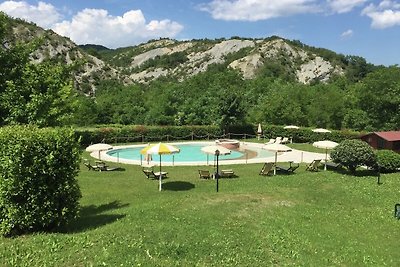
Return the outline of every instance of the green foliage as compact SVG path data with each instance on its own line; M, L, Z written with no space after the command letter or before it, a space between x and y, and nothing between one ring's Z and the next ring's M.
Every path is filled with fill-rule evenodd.
M80 153L78 141L74 137L73 131L65 129L40 129L33 127L14 126L0 128L0 235L17 235L37 231L50 230L70 222L76 217L78 209L78 201L81 195L76 178L79 169Z
M0 47L0 124L36 124L40 126L53 126L68 123L72 115L73 89L69 69L63 65L46 62L39 64L34 64L30 62L30 54L39 44L41 40L35 40L26 44L18 44L9 48ZM4 34L10 28L5 26L0 29L0 43L6 42L6 37ZM4 25L8 25L10 19L0 13L0 24Z
M354 139L352 140L346 140L342 142L331 151L330 155L333 161L341 164L349 169L353 173L355 172L356 168L363 165L368 167L375 168L377 167L377 161L376 156L372 148L366 142L359 140Z
M391 66L393 67L379 69L367 75L367 76L356 88L356 95L359 101L359 107L367 114L373 129L398 129L400 126L400 116L398 116L400 109L400 68L396 66Z
M144 126L140 125L132 126L124 126L118 127L114 125L114 126L95 128L79 128L75 130L75 134L80 138L82 147L93 143L106 142L112 143L135 142L167 141L178 140L196 140L200 139L202 140L207 139L210 137L220 136L224 133L219 127L215 126Z
M56 66L45 63L38 65L27 63L23 68L18 78L6 79L4 90L0 96L0 105L2 109L7 111L3 118L5 124L35 124L41 126L55 126L69 123L72 116L72 106L74 93L71 82L68 77L68 71L64 66L60 65Z
M399 171L400 167L400 154L397 153L391 150L377 150L376 152L378 167L379 165L379 170L384 173L396 172Z

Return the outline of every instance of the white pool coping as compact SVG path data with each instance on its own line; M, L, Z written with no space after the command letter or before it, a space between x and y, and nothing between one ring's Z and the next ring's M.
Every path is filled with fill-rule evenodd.
M316 159L320 159L324 160L326 155L323 153L317 153L302 151L293 149L289 152L278 153L277 162L286 162L291 161L295 163L310 163ZM149 163L143 159L144 160L133 160L114 157L107 154L108 151L92 152L90 155L95 158L110 162L138 165L149 167L159 165L159 157L154 157ZM219 165L249 164L256 163L275 162L275 154L274 156L246 159L235 159L229 160L219 159ZM205 161L186 162L162 162L163 166L211 166L215 164L212 155L207 163L206 159ZM251 147L263 148L264 144L260 143L244 142L240 142L240 148L247 148L251 150ZM167 143L172 145L183 144L195 144L214 145L215 141L199 141L193 142L175 142ZM148 144L142 144L138 145L130 145L114 146L113 149L131 148L140 147L144 147Z

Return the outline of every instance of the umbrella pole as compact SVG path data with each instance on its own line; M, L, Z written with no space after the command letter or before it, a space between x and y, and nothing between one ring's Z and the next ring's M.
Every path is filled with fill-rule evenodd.
M275 160L274 171L274 175L276 175L276 171L277 157L277 153L279 152L275 152Z
M328 149L326 149L325 163L324 168L325 172L327 169L327 153Z
M161 164L161 153L159 157L160 157L160 168L159 183L159 191L163 190L162 189L162 179Z

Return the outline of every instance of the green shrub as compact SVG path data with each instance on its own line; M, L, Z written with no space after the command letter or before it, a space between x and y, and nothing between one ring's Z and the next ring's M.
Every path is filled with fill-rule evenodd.
M79 169L80 154L79 143L74 136L74 131L67 129L41 129L30 126L15 126L0 128L0 233L5 236L9 236L33 232L50 230L67 223L76 217L78 209L78 201L81 196L80 190L76 179Z
M385 173L396 172L400 167L400 154L390 150L377 150L376 153L377 157L377 161L380 171Z
M376 168L377 166L376 156L372 148L366 142L356 139L351 140L346 140L342 142L332 150L330 156L334 162L339 163L348 168L351 172L355 172L356 168L362 165L373 168Z

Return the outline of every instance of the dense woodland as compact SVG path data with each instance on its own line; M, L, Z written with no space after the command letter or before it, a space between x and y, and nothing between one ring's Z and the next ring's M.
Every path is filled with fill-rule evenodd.
M98 124L151 125L212 125L225 126L263 123L280 125L293 124L303 126L322 127L335 129L374 130L400 129L400 68L396 66L385 67L368 64L363 58L351 56L336 56L348 66L345 75L332 78L329 83L314 83L307 85L296 82L284 66L275 61L265 65L256 78L249 80L244 80L239 72L228 68L226 64L213 65L205 72L179 82L176 78L162 78L147 84L124 85L118 80L98 80L95 95L90 97L76 90L73 84L74 67L52 62L34 64L30 62L29 54L36 48L37 42L8 48L4 45L5 27L5 18L0 16L0 40L3 45L0 49L0 124L36 124L40 126L74 125L85 126ZM167 61L163 57L162 64L174 64ZM326 56L333 56L330 51Z

